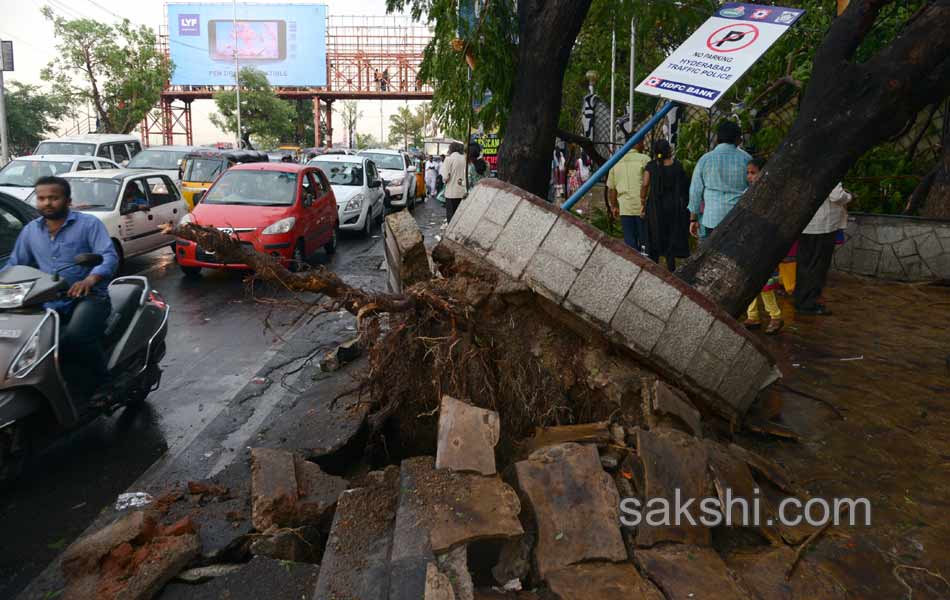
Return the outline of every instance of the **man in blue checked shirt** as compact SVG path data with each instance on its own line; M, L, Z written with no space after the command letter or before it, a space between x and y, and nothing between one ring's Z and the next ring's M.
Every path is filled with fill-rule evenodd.
M46 307L58 311L64 324L60 338L65 377L80 398L89 399L97 388L107 385L110 377L101 341L112 309L107 287L118 265L118 257L105 226L97 217L70 210L72 189L66 179L51 176L39 178L35 185L36 207L41 216L27 224L21 232L6 266L30 266L50 274L59 270L60 276L71 285L65 298L48 303ZM103 263L93 268L74 265L75 257L84 253L94 253L103 256Z
M735 122L723 121L719 126L717 132L717 146L699 159L693 173L690 189L690 198L688 207L691 215L690 232L695 237L699 236L700 215L702 224L709 236L712 232L733 208L747 188L746 168L751 156L738 147L741 140L741 129Z

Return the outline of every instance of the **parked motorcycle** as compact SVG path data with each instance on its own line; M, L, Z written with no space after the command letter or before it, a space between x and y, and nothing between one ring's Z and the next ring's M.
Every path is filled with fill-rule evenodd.
M107 288L113 306L102 342L113 379L113 391L110 405L92 404L85 398L75 398L63 378L60 363L60 317L56 311L43 307L44 303L63 297L71 286L56 273L48 274L31 267L15 266L0 273L0 485L14 479L21 471L35 442L76 428L103 414L110 414L119 408L139 404L159 386L161 378L159 362L164 358L169 308L159 293L151 288L148 279L142 276L117 277ZM81 254L75 258L75 265L91 267L101 264L102 257L96 254Z

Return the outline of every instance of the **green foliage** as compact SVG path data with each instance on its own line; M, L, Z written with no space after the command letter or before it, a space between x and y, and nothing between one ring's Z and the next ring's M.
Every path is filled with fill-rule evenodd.
M294 134L297 111L292 103L278 98L268 82L265 73L252 67L243 67L239 72L242 138L245 144L250 145L252 135L262 143L272 144L291 139ZM236 93L233 89L216 93L214 98L219 114L210 115L212 123L221 130L233 133L237 132L236 101Z
M423 144L424 132L428 116L431 114L431 110L427 104L423 104L414 111L405 106L400 107L395 114L390 116L389 141L389 146L396 146L421 148Z
M99 119L99 131L109 133L129 133L159 101L162 88L171 75L173 65L157 50L157 38L154 32L145 26L135 27L127 19L113 26L90 19L68 20L56 14L47 6L42 9L44 16L53 23L54 34L58 41L55 58L42 72L42 79L52 83L56 94L76 100L91 102Z
M364 134L356 133L356 145L358 149L377 148L381 146L381 145L372 134Z
M908 160L906 151L891 144L884 144L873 149L863 156L853 167L844 181L844 185L854 196L854 200L849 206L850 210L861 212L891 214L900 214L917 184L924 173L919 171L920 165L916 165Z
M387 0L388 11L409 10L415 20L424 18L433 29L433 37L425 51L420 74L421 79L432 86L434 91L431 110L438 122L453 135L468 131L470 118L473 128L482 127L489 131L497 127L503 128L508 116L516 64L517 17L514 0L496 0L484 3L476 31L465 40L476 64L470 75L463 53L452 48L459 26L457 0ZM472 100L478 101L485 98L489 92L492 97L475 112L472 109Z
M10 149L14 155L29 155L40 141L54 132L56 122L70 114L69 98L55 92L45 93L37 86L11 81L5 95Z

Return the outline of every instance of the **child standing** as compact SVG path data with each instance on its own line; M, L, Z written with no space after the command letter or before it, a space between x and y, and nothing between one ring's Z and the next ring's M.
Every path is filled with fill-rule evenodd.
M775 335L781 330L784 324L781 310L778 303L775 291L781 285L778 271L775 271L757 296L748 307L745 326L750 329L761 327L762 323L760 317L758 303L760 298L770 318L764 332L768 335ZM765 163L764 159L754 158L748 163L746 177L750 186L757 180Z

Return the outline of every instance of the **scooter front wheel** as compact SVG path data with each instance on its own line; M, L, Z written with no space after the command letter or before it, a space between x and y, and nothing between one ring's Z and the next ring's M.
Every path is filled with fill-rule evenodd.
M5 487L16 479L22 472L28 460L30 453L30 434L28 423L24 421L18 421L0 430L0 488Z

